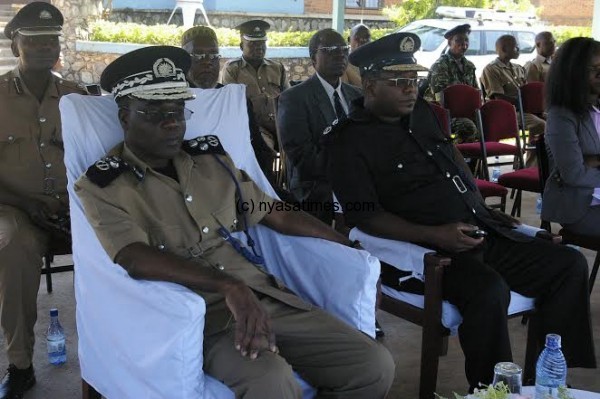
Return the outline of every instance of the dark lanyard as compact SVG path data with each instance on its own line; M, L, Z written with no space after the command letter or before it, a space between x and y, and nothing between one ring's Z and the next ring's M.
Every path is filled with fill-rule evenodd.
M469 178L464 171L457 165L452 157L450 157L438 144L434 149L441 153L450 163L456 170L454 176L437 160L432 151L425 148L425 147L417 138L413 133L411 128L409 127L408 131L410 137L414 140L421 150L431 158L439 170L449 178L451 179L460 196L469 209L470 210L474 209L475 204L470 195L466 195L468 191L467 186L473 191L478 189Z
M247 221L245 213L243 211L242 214L244 228L243 232L245 234L248 246L251 248L252 252L249 251L240 240L232 236L230 231L223 225L217 230L221 237L231 245L242 256L255 265L264 265L264 258L257 253L254 240L251 237L247 229ZM240 202L244 203L239 183L232 171L216 154L212 154L216 161L224 167L232 179L235 185L237 195L239 196Z

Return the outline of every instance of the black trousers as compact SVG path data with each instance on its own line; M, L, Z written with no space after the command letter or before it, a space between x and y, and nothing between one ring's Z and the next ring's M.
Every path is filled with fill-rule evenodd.
M536 307L541 323L539 340L542 348L546 333L555 333L561 335L563 352L566 358L568 367L596 368L596 363L590 317L590 307L588 289L588 268L585 256L570 247L553 244L545 240L537 239L530 242L515 242L492 232L480 248L468 252L450 255L453 263L445 269L443 283L443 297L457 307L464 319L459 328L459 340L465 356L465 372L472 391L479 383L488 384L492 382L494 364L503 361L512 361L512 357L507 324L507 314L511 290L536 299ZM424 288L420 281L412 279L399 286L400 290L422 293ZM391 276L384 271L383 280L386 286Z

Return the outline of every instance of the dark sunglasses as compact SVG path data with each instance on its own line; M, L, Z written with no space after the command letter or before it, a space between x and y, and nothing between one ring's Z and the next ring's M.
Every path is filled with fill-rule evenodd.
M190 55L192 59L192 61L198 61L207 60L211 62L215 62L221 59L221 55L219 54L213 54L195 53L191 53Z
M347 55L349 52L350 46L346 45L344 46L331 46L319 47L318 46L317 51L321 51L326 54L328 55L339 54Z
M189 120L194 112L186 108L181 109L183 110L172 111L140 110L136 110L135 112L143 116L146 121L154 124L158 124L165 121L172 120L178 121ZM129 110L129 108L124 108L122 109Z
M391 82L390 86L393 86L403 88L418 88L419 84L426 78L419 77L415 78L406 78L400 77L402 78L381 78L376 80L378 80Z

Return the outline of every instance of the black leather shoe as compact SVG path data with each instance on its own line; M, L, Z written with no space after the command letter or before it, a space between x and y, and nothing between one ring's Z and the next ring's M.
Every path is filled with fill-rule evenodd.
M11 363L6 373L1 382L1 392L0 390L1 399L21 399L24 397L24 393L35 385L36 381L32 364L26 369L19 369Z
M382 338L386 335L385 334L378 321L376 319L375 326L375 330L376 338Z

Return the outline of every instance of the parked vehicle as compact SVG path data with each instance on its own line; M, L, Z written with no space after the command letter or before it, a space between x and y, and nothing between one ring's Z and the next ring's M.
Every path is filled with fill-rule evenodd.
M444 37L444 33L455 26L467 23L471 25L471 33L469 37L469 48L466 53L466 57L475 64L477 77L479 78L484 67L496 58L495 41L501 36L507 34L515 36L520 50L520 58L512 61L522 65L536 57L535 44L535 35L545 29L542 25L532 26L510 22L493 21L465 18L460 19L428 19L415 21L397 30L397 32L411 32L417 34L421 40L421 50L415 53L415 57L420 64L428 68L443 54L448 50L447 41ZM454 9L461 9L458 7L444 7Z

